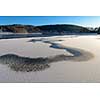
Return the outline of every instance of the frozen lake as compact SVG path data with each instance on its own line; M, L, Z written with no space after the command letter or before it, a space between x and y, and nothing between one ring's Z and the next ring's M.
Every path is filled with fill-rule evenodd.
M83 35L85 36L66 36L46 37L30 38L10 39L4 39L0 40L0 56L2 57L0 61L0 82L100 82L100 65L99 67L100 61L99 62L100 56L100 36L92 35L87 36ZM23 64L20 64L20 62L33 67L35 66L34 63L37 64L37 59L35 58L41 58L38 66L39 66L39 69L35 71L32 71L32 69L28 71L22 71L22 69L16 71L15 69L14 71L15 64L16 62L16 67L20 67L27 68L27 66L23 66ZM44 59L46 59L46 67L44 66L45 62ZM80 55L79 56L75 55L75 53ZM40 66L41 62L42 64L42 66ZM17 64L18 62L19 64L19 65ZM11 65L13 66L8 66ZM66 49L67 47L67 51ZM3 61L2 59L3 57Z

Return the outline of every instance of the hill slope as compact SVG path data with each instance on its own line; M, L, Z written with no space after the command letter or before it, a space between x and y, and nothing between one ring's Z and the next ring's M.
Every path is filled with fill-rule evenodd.
M91 33L93 32L88 29L88 28L80 26L74 25L63 24L61 25L46 25L40 26L26 25L16 24L12 24L14 25L1 25L0 28L0 32L4 32L19 33L25 33L23 34L28 33L38 33L39 32L44 34L45 35L52 35L59 34L59 35L63 34L76 33L74 34L83 33L81 34L87 33Z
M87 28L75 25L66 25L62 24L64 25L46 25L42 26L38 26L36 27L40 29L40 31L41 31L45 34L49 33L48 34L50 33L51 34L60 34L58 33L62 34L75 33L90 33L91 31Z
M13 25L4 25L0 26L1 32L6 32L19 33L30 33L39 32L39 28L38 30L35 26L29 25L25 25L15 24Z

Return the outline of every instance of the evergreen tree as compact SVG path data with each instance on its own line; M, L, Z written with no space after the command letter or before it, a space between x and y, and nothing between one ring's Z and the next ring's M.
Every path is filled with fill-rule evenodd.
M100 34L100 28L99 26L97 33Z

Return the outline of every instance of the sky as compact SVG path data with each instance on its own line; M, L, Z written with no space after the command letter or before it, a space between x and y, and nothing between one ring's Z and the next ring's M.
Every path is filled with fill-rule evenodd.
M33 25L38 26L36 25L41 25L56 24L72 24L84 26L89 27L99 27L100 25L100 16L0 16L0 23L1 25L10 24L22 24Z

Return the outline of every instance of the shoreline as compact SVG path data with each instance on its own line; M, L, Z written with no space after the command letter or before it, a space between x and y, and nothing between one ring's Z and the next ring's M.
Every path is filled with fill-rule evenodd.
M41 35L27 34L16 34L4 35L0 34L1 36L0 35L0 40L5 39L15 39L28 38L39 38L40 37L41 38L46 37L44 38L49 37L59 37L59 36L63 37L67 36L65 37L69 36L73 37L82 36L99 36L99 34L73 34L59 35Z

